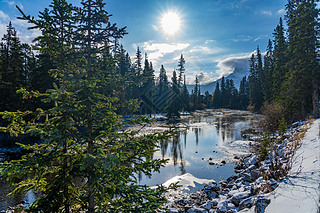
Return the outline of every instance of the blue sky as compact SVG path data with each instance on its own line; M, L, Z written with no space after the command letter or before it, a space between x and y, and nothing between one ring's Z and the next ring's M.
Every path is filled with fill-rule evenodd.
M165 67L169 77L177 65L180 54L184 54L187 79L189 83L193 83L195 74L200 78L202 84L215 80L223 75L227 75L233 71L235 67L240 68L247 68L247 62L252 52L260 45L261 52L265 51L268 39L272 39L273 30L279 22L279 18L284 16L284 10L287 0L106 0L106 9L112 16L111 21L116 23L120 27L127 26L128 34L120 41L132 57L134 55L138 46L144 54L146 52L153 63L155 70L159 71L161 63ZM15 19L20 15L14 5L20 6L26 14L37 17L39 11L43 11L50 4L50 0L0 0L0 34L3 35L10 20L18 32L20 39L24 42L29 42L40 32L27 30L27 24L23 21ZM166 11L172 11L178 15L181 21L181 29L172 36L166 35L161 27L161 20ZM81 0L70 0L69 2L78 5Z

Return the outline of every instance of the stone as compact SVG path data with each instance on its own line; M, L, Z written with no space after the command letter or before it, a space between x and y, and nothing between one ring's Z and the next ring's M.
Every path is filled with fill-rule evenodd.
M227 201L225 200L220 201L217 205L217 213L226 213L227 211Z
M253 206L255 199L252 197L248 197L250 198L247 198L241 201L239 205L239 211L240 211L246 208L251 208Z
M208 201L200 206L200 208L207 209L205 210L210 210L212 207L212 201L208 200L210 201Z
M211 198L217 198L218 197L218 193L214 191L212 192L208 195L210 199Z
M253 157L248 158L247 157L244 161L247 167L251 165L255 165L257 162L257 156L255 155L251 156Z
M212 202L212 206L217 206L219 202L219 199L212 199L211 202Z
M202 208L192 208L188 210L187 213L207 213L207 210L206 210Z
M249 173L244 173L242 174L243 180L243 181L250 182L248 183L252 182L251 174Z
M232 203L233 203L237 206L239 206L240 202L246 198L248 198L249 197L251 193L248 191L243 191L245 192L240 192L233 195L232 199Z
M263 198L259 197L261 198L257 198L257 200L255 204L255 213L264 213L266 208L270 203L270 199Z
M219 191L220 189L217 184L216 182L212 182L208 184L204 187L204 190L207 195L208 194L209 194L213 191Z
M262 173L257 170L252 170L250 173L251 177L251 181L254 181L259 178L263 176L264 175L260 174Z
M176 208L172 208L168 211L171 213L179 213L179 212Z

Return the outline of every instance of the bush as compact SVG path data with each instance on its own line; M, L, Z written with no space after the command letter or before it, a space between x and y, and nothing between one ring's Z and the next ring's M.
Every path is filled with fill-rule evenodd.
M281 123L281 129L285 123L284 117L285 118L284 112L284 108L280 105L276 103L265 103L262 107L261 111L264 116L263 125L262 125L265 129L265 131L271 132L275 132L279 127Z

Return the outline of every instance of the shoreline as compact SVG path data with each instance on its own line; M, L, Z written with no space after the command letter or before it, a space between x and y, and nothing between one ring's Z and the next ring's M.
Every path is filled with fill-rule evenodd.
M256 154L252 154L239 159L239 164L235 166L235 170L236 174L218 183L215 180L208 184L201 190L196 193L180 195L178 194L171 195L170 201L165 205L172 213L181 212L196 213L200 212L219 213L227 213L240 212L244 213L263 212L289 212L277 209L281 204L285 209L287 204L282 201L285 195L281 196L287 188L287 184L286 180L291 177L297 178L293 175L293 171L300 164L296 162L296 154L304 155L300 148L311 140L305 137L313 137L313 140L318 140L318 145L314 148L319 151L319 126L320 120L316 120L312 125L309 121L301 122L297 122L290 127L285 134L287 138L284 139L281 144L276 145L278 149L282 151L280 158L281 166L285 166L289 173L276 180L272 178L264 178L267 174L271 172L271 164L272 159L268 158L260 163ZM318 170L316 171L311 167L313 171L308 173L317 176L318 184L320 184L320 180L319 176L320 172L320 154L314 155L313 165L318 161ZM313 208L315 212L318 205L315 200ZM319 190L319 185L310 191L315 191ZM302 212L296 209L290 212ZM313 198L319 200L319 191L318 198ZM301 139L300 143L297 139ZM280 189L280 193L276 192ZM307 131L306 135L303 134ZM292 191L296 192L293 188Z

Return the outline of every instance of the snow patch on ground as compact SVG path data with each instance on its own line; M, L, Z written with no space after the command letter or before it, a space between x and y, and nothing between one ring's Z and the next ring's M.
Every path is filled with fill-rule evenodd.
M266 212L274 213L279 212L288 212L292 213L297 212L301 212L305 213L310 212L316 212L319 207L319 203L320 191L319 187L320 181L320 144L319 131L320 119L314 121L313 125L311 127L307 132L302 142L302 144L295 154L292 168L287 178L279 184L278 188L274 192L269 194L267 198L271 199L271 204L267 207Z
M316 119L313 123L311 127L307 132L301 142L301 147L298 149L293 157L293 164L288 176L284 179L274 191L265 195L265 198L272 200L265 210L266 213L294 213L298 212L305 213L317 213L319 208L320 188L320 144L319 131L320 119ZM239 211L242 213L253 213L255 212L254 208Z
M170 179L163 184L163 186L168 187L170 184L178 182L178 185L181 185L180 189L186 189L189 187L196 187L195 183L202 184L207 184L213 181L212 179L201 179L197 178L191 174L190 173L186 173L186 174L180 176L176 176Z

